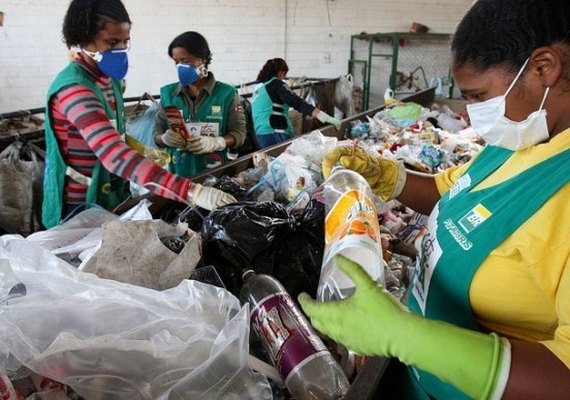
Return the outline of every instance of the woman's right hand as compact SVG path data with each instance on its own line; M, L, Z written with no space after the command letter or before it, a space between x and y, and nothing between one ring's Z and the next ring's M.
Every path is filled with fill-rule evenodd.
M186 147L186 141L179 132L169 129L165 133L160 136L162 142L165 146L183 149Z

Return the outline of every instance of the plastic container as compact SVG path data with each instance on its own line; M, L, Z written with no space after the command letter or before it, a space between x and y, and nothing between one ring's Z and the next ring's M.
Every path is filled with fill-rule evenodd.
M370 187L366 180L356 172L343 168L336 168L329 178L323 185L323 194L326 208L325 231L325 248L321 273L317 294L317 298L322 301L343 299L349 296L354 290L354 283L336 265L334 257L341 254L360 264L374 280L383 285L384 281L384 265L380 237L380 230L376 207L374 203Z
M350 386L347 378L339 365L319 338L284 287L274 278L268 275L256 275L254 271L249 270L243 274L244 284L240 293L241 300L250 304L250 320L253 332L259 337L284 381L287 388L292 396L297 400L320 399L318 400L339 399L344 397Z

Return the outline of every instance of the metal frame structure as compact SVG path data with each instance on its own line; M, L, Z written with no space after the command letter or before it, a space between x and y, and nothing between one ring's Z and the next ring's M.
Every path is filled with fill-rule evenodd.
M391 69L389 72L389 88L396 92L397 86L398 69L403 45L406 41L439 41L443 43L447 42L450 38L450 34L442 33L420 33L390 32L388 33L362 33L351 36L350 58L348 62L348 72L354 76L357 75L362 75L362 107L365 111L370 108L371 79L374 60L378 58L391 59ZM357 58L355 45L359 41L368 41L368 50L365 58ZM391 52L375 52L374 45L381 42L390 42ZM453 91L453 81L450 79L449 96L450 98ZM410 95L414 92L400 92L400 94ZM356 69L360 66L360 70Z

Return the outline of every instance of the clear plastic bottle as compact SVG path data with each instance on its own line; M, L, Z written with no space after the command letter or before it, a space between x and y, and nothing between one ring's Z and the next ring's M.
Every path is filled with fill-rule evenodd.
M355 172L338 166L323 185L323 192L326 213L325 224L325 248L320 279L318 287L317 298L322 301L344 299L354 291L354 283L336 265L334 256L341 254L360 264L376 282L384 285L384 262L381 249L380 232L376 207L369 184L362 176Z
M250 304L250 320L253 331L260 338L282 377L291 395L297 400L314 400L341 399L349 389L349 383L340 366L332 356L285 289L275 278L263 274L257 275L254 271L248 270L243 275L244 285L240 293L240 300Z

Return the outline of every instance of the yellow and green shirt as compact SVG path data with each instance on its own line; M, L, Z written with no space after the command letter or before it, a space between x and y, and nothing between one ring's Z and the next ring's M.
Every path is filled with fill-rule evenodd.
M499 246L493 250L475 274L469 292L470 302L477 321L482 327L510 338L541 342L570 368L570 184L567 184L553 196L528 220ZM545 143L515 152L504 164L480 184L476 189L482 189L501 183L523 171L561 152L570 148L570 128ZM450 169L436 176L436 185L441 194L446 192L468 167L469 163L459 167ZM518 206L513 203L513 214Z

